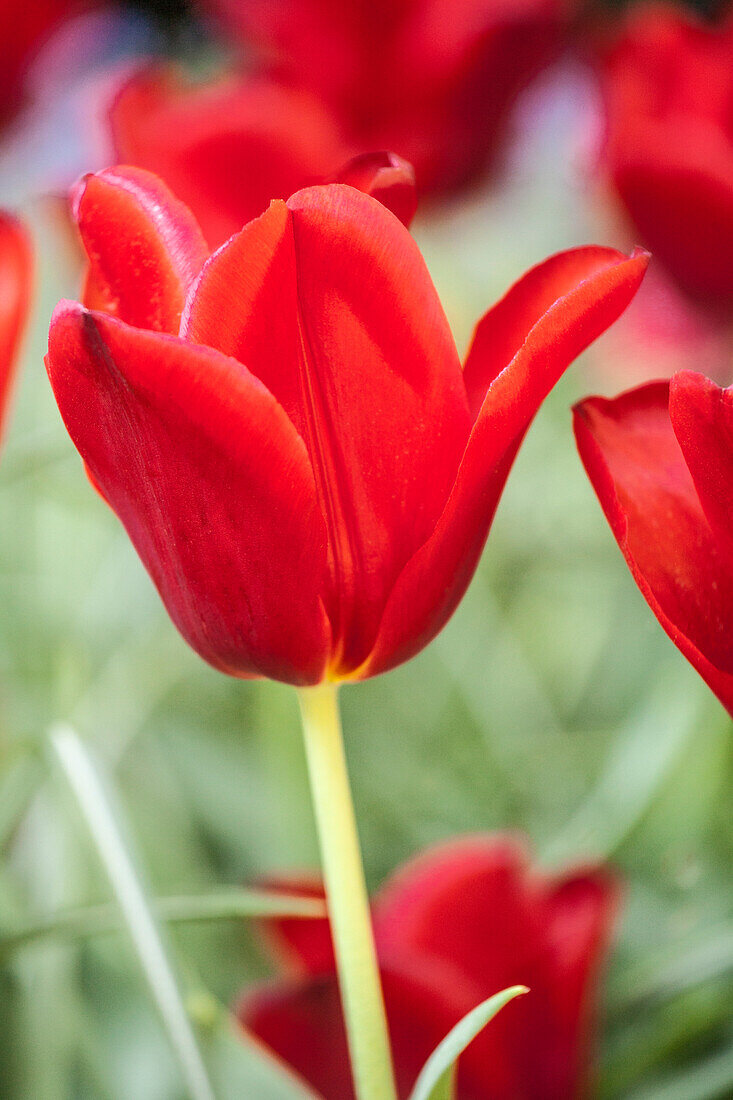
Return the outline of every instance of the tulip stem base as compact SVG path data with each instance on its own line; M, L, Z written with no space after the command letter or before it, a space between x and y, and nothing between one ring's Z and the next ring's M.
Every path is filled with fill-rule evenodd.
M343 1007L356 1095L359 1100L396 1100L396 1090L367 893L344 750L336 685L327 683L313 688L300 689L299 694L306 752Z

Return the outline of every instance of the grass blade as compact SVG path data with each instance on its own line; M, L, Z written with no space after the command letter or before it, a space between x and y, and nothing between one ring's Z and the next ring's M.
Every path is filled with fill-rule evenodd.
M81 740L69 726L58 725L50 733L51 744L80 809L120 909L151 992L159 1011L191 1100L214 1100L214 1093L172 969L151 911L111 810L101 782Z
M515 986L506 989L483 1002L466 1015L448 1034L438 1046L425 1064L410 1096L410 1100L453 1100L455 1076L458 1059L469 1044L505 1005L514 998L529 991L526 986Z

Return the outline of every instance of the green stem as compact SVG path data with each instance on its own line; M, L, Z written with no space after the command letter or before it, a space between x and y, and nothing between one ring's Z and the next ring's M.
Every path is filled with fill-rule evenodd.
M301 689L299 695L311 789L320 844L325 883L356 1095L359 1100L397 1100L382 993L370 917L368 900L344 751L336 688L331 682L313 688Z

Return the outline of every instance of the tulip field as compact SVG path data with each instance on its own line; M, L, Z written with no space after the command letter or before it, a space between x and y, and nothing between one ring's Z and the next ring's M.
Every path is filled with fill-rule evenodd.
M0 12L0 1099L6 1100L725 1100L733 1095L733 386L733 12L727 6L539 0L193 0L185 4L45 0Z

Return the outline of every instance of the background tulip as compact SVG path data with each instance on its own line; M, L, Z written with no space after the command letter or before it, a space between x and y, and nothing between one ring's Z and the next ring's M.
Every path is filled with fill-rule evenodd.
M630 12L625 27L605 61L604 83L608 129L606 154L607 170L637 234L683 289L707 309L730 311L733 306L733 270L727 259L733 249L733 118L730 107L733 96L733 23L729 18L716 26L703 23L677 5L649 4Z
M374 194L408 225L416 210L416 188L413 167L392 153L368 153L352 157L353 150L342 135L330 111L312 95L266 80L228 78L206 86L189 84L171 68L159 67L140 71L123 85L116 95L109 115L116 152L121 161L155 172L193 212L210 246L217 247L264 211L272 198L285 198L306 185L342 180L363 191Z
M332 113L311 94L266 80L225 79L213 84L191 85L171 68L158 67L139 72L126 82L115 98L109 117L118 161L137 165L158 174L193 211L211 247L217 247L265 209L272 197L286 198L301 187L330 178L355 152L342 136Z
M669 384L660 382L640 387L610 401L591 397L575 408L575 433L584 465L635 580L664 629L733 714L733 667L730 642L733 619L733 576L730 502L733 491L733 393L692 372L679 372Z
M211 10L248 53L253 51L268 71L290 85L309 90L331 107L359 151L390 148L414 164L421 194L446 193L473 183L494 163L505 136L510 112L520 92L559 53L569 21L569 6L561 0L512 0L498 4L493 0L430 0L366 3L361 0L290 0L280 3L209 0L200 7Z
M16 219L5 213L0 212L0 430L4 423L10 391L17 363L20 341L27 319L30 304L32 275L32 258L30 242L25 230Z
M628 258L610 249L584 248L554 257L525 276L479 324L463 371L437 295L411 234L380 203L344 184L311 189L274 204L209 259L192 215L153 177L136 169L114 169L89 178L76 192L75 213L90 262L85 305L61 304L52 323L47 367L63 417L95 483L123 521L178 628L198 652L217 667L237 675L264 675L298 684L370 676L411 657L437 633L457 605L474 570L512 461L536 409L570 361L617 317L634 295L646 266L645 254Z
M618 888L610 874L600 867L585 867L551 876L533 870L524 844L518 838L497 835L467 837L439 845L401 867L373 899L373 917L401 1099L406 1097L425 1061L450 1028L481 1000L518 979L530 986L529 994L503 1011L467 1049L459 1064L457 1100L566 1100L586 1094L599 974L608 947L617 903ZM352 1095L327 922L269 921L264 929L270 949L284 976L241 997L239 1020L308 1081L327 1100L348 1100ZM317 895L317 886L289 879L283 886Z

